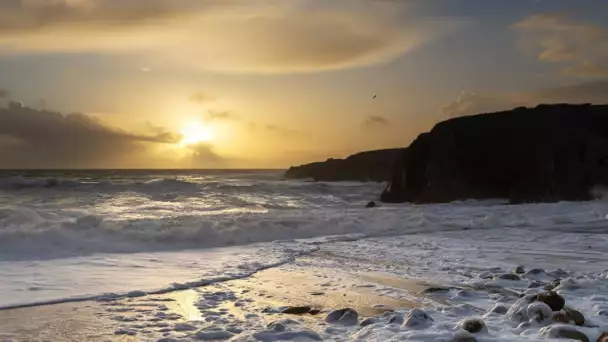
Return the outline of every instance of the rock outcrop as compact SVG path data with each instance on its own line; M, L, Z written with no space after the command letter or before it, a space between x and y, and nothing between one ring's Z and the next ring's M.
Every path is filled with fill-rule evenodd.
M285 178L296 179L311 178L316 181L388 181L391 176L392 167L397 157L401 155L404 150L404 148L362 152L350 156L345 159L329 159L324 162L318 162L290 168L285 174Z
M422 134L405 150L401 152L395 164L389 185L382 195L382 200L386 202L436 203L467 199L479 199L502 198L509 199L511 203L590 200L592 196L591 191L595 186L608 185L608 105L577 105L557 104L553 105L540 105L534 108L518 108L508 111L455 118L437 124L430 132Z

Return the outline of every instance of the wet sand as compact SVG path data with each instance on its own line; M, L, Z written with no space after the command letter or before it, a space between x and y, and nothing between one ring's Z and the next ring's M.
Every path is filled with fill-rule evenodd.
M299 316L301 320L313 322L323 319L327 311L348 307L356 310L361 316L373 316L389 310L409 308L419 306L416 302L379 294L373 283L400 289L414 295L428 288L429 284L372 273L351 274L328 268L318 267L292 267L288 264L279 267L262 271L248 278L210 285L203 288L186 290L160 295L123 299L112 303L88 302L58 304L0 311L0 341L142 341L155 340L162 337L161 329L150 329L149 335L139 333L132 337L120 330L124 322L141 320L143 313L154 311L161 302L165 313L175 315L170 324L192 321L202 321L206 318L195 304L203 291L227 291L239 294L240 298L247 298L251 304L244 307L236 307L232 301L221 304L219 308L224 308L238 319L252 313L260 315L269 322L277 319L277 314L265 314L265 308L272 307L299 306L310 306L321 310L320 314Z

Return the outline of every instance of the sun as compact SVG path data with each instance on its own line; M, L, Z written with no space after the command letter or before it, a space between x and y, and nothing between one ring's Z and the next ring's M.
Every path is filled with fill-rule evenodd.
M188 146L211 141L213 139L213 135L210 129L201 122L197 121L192 121L184 125L180 131L182 138L179 144L182 147L186 147Z

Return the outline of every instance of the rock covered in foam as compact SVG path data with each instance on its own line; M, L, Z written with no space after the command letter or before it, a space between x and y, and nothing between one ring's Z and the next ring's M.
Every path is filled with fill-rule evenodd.
M506 306L499 304L497 304L488 312L492 313L502 315L506 314L508 312L508 308Z
M404 318L403 316L399 314L395 314L395 315L390 316L388 322L390 324L395 324L402 325L404 322Z
M550 306L543 302L533 302L527 306L526 311L526 316L530 319L538 322L542 322L553 316L553 311Z
M511 320L519 322L523 322L528 320L527 313L527 308L529 304L533 302L535 295L526 295L516 301L509 309L506 314Z
M348 308L343 308L345 309L335 310L330 312L325 319L327 323L347 325L356 325L358 322L358 314L355 310Z
M221 329L205 328L198 331L194 335L196 339L201 340L210 340L214 341L221 340L226 340L232 338L234 334L228 331Z
M555 325L551 325L540 330L542 335L551 338L559 338L570 339L578 341L586 342L590 342L588 336L573 326L567 325L557 324Z
M521 279L518 275L514 274L506 273L505 274L501 274L495 277L498 279L508 280L517 281L521 280Z
M524 277L530 278L534 278L538 276L546 273L544 269L536 268L532 269L530 269L530 270L524 273Z
M425 329L429 327L433 324L434 320L423 310L418 308L414 308L409 311L406 315L404 321L403 326L408 328L415 329Z
M471 333L465 330L459 329L461 330L456 331L452 337L449 341L450 342L475 342L477 341L474 335Z

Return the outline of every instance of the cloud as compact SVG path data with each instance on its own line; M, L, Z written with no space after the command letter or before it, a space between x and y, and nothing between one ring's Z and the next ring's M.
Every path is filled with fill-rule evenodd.
M18 102L11 101L6 108L0 108L0 167L5 168L107 168L151 166L153 161L149 155L149 146L158 145L175 144L179 137L172 133L158 128L150 133L133 133L109 126L98 118L81 113L67 114L29 108Z
M213 101L215 100L215 97L207 93L202 92L198 92L196 93L191 95L190 97L190 101L197 103L201 103Z
M305 136L305 132L276 124L260 122L250 121L246 123L246 128L250 130L250 131L267 134L274 134L282 137L289 138L300 138Z
M578 104L585 103L604 104L608 103L608 79L598 80L542 89L525 93L499 93L495 94L483 93L462 92L456 99L440 110L444 117L456 117L507 110L522 106L535 106L542 103L569 103Z
M391 61L420 46L460 27L461 21L444 18L438 19L417 17L408 11L408 6L395 2L372 2L364 0L334 1L298 0L291 1L199 0L53 0L12 0L0 2L0 45L5 53L65 53L96 52L129 54L167 64L197 69L226 72L277 73L307 72L364 66Z
M504 94L481 94L467 91L463 91L456 99L441 109L442 115L449 118L484 113L494 112L502 110L509 109L523 105L524 104L510 95Z
M8 90L2 89L0 87L0 99L7 98L9 97L9 93Z
M374 116L372 115L365 119L362 126L370 128L387 126L389 124L389 120L381 116Z
M190 168L206 168L220 164L224 163L225 159L215 153L211 144L202 142L188 147L192 152Z
M205 115L205 120L208 121L217 121L221 120L230 121L235 121L240 119L239 117L232 113L228 111L221 111L209 110Z
M274 124L265 124L264 127L267 131L281 134L287 136L297 136L303 134L300 131Z
M602 26L595 23L572 19L567 13L544 13L530 16L512 26L520 33L523 45L537 53L538 60L545 62L559 64L563 73L567 75L581 77L608 77L608 27Z
M533 93L530 97L538 102L555 103L587 103L604 104L608 103L608 79L598 80L544 89ZM528 103L532 100L528 99Z

